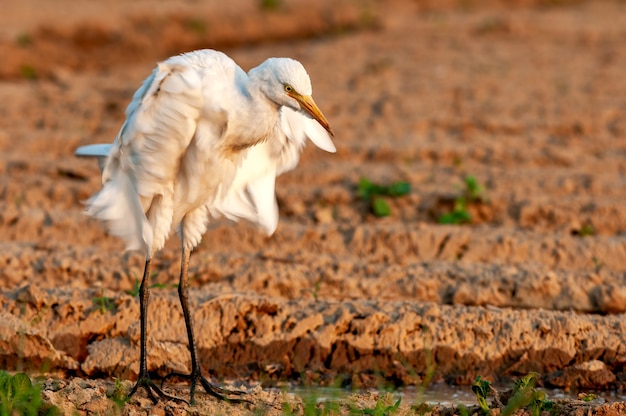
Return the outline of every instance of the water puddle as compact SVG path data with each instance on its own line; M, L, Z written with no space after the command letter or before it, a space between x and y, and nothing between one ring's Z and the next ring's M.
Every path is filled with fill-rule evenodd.
M470 386L456 386L442 383L432 385L425 389L418 387L410 386L390 391L395 397L402 398L402 403L416 404L423 403L447 405L474 405L478 404ZM352 394L370 390L359 391L329 387L293 387L284 391L300 396L304 400L314 399L319 402L346 399ZM578 399L579 392L567 391L560 389L538 388L538 390L545 391L547 400L566 399ZM594 393L598 399L610 402L621 401L626 401L626 392L606 391L584 391L585 394ZM511 388L513 384L493 385L499 391L505 391Z

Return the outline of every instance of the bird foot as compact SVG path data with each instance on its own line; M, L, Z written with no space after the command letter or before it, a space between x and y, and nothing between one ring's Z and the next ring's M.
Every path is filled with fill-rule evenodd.
M176 377L191 381L190 396L190 403L193 405L195 401L194 398L195 389L197 384L201 384L205 391L210 395L218 399L231 403L241 403L254 404L250 401L242 398L231 396L241 396L246 394L246 392L235 390L224 389L220 387L213 385L204 378L199 370L197 371L193 371L189 374L186 374L174 372L168 374L162 379L161 386L162 387L164 382L171 377Z
M130 397L135 394L140 387L145 389L150 400L155 404L159 401L159 397L163 399L189 404L186 400L173 396L167 394L153 382L147 374L142 375L140 374L136 383L128 395Z

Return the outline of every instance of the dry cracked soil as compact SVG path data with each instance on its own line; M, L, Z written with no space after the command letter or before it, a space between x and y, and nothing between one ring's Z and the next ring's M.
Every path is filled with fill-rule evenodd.
M227 2L24 0L3 4L0 27L0 369L22 371L42 380L44 400L67 414L313 414L316 404L290 392L293 387L339 386L347 391L331 410L338 414L478 414L477 406L462 407L451 398L440 398L448 404L428 406L406 399L394 410L395 397L380 388L447 385L467 390L477 376L507 385L533 371L541 387L561 389L568 398L556 400L551 414L606 415L626 414L626 404L619 401L626 379L626 8L624 1L516 1L303 0ZM200 393L196 406L164 401L154 406L142 391L126 402L115 401L116 392L129 390L138 373L139 311L136 287L144 266L142 255L128 252L95 221L84 216L82 202L100 188L98 164L72 156L77 145L112 141L124 118L125 105L157 61L197 47L223 50L247 70L270 56L290 56L302 61L312 77L316 100L336 131L337 154L328 155L309 144L297 169L278 178L276 191L281 213L279 230L269 239L251 224L214 221L191 258L191 296L202 368L216 383L248 392L249 406L221 403ZM155 260L149 320L149 369L157 379L172 371L189 371L186 331L175 288L179 271L179 242L174 236ZM378 218L357 191L362 177L383 185L404 180L412 185L408 195L386 198L391 215ZM455 210L472 218L467 224L440 224L439 217ZM610 399L576 400L575 392L606 391ZM166 391L188 398L188 386L182 382L167 386ZM485 189L466 189L468 175ZM491 414L506 414L496 399Z

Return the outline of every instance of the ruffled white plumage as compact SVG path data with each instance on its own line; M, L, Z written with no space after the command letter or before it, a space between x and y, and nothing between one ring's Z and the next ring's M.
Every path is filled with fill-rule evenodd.
M205 50L174 57L160 64L136 92L126 111L127 118L112 145L92 145L77 149L77 156L107 156L103 174L103 188L87 202L87 214L104 221L110 233L125 239L128 249L143 249L148 258L162 247L174 228L179 225L187 247L192 248L199 243L210 217L224 216L233 220L242 218L258 224L270 235L278 225L278 210L274 189L276 176L295 167L308 137L321 149L334 153L335 148L327 131L317 122L300 111L284 106L276 110L274 126L265 125L261 111L258 119L243 120L241 110L256 93L247 89L248 75L223 53ZM271 132L257 143L250 145L241 142L241 135L251 134L243 129Z

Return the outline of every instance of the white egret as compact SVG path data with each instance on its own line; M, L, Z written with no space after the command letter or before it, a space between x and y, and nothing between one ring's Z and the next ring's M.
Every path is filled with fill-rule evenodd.
M159 401L157 395L170 399L178 399L167 395L151 381L147 367L146 334L151 260L176 228L180 236L182 249L181 273L178 290L186 325L191 357L191 374L171 373L190 380L190 402L193 403L196 384L200 383L209 394L221 399L246 401L226 396L239 393L213 386L203 377L199 363L187 293L188 283L187 275L190 253L199 243L210 219L223 215L231 219L243 218L259 224L269 235L275 231L279 219L274 189L276 176L295 167L307 137L323 150L335 152L331 137L333 133L328 122L313 100L310 78L301 63L289 58L270 58L247 74L225 54L211 50L200 50L172 57L159 64L136 92L126 111L126 119L112 145L83 146L76 151L77 156L107 156L103 168L102 189L87 201L86 213L104 222L109 232L125 240L127 249L141 249L146 255L145 267L140 289L140 363L138 379L130 394L143 387L153 402Z

